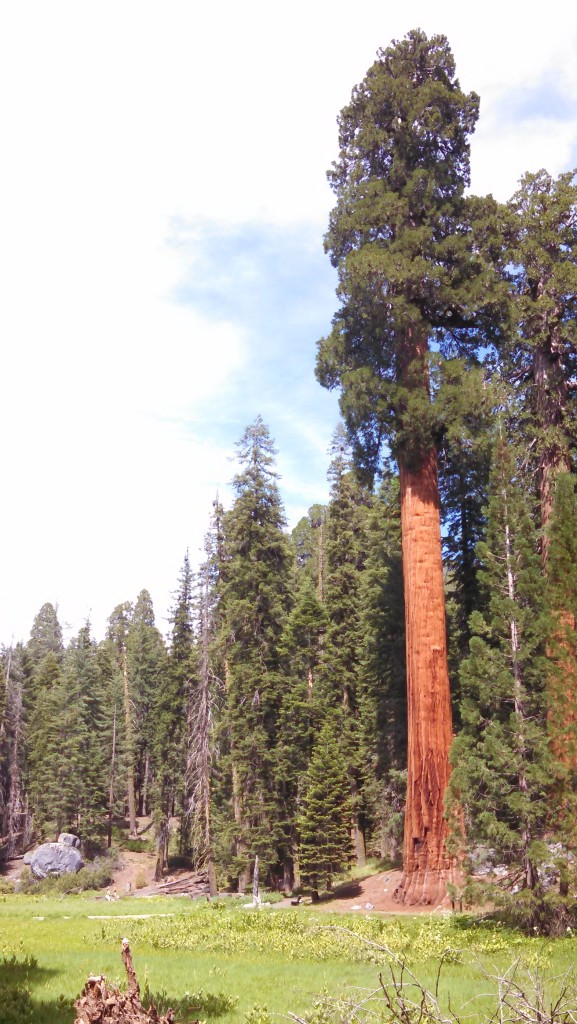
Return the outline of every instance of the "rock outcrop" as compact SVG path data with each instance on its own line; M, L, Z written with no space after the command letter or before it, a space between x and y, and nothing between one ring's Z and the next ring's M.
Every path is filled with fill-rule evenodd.
M83 861L79 851L75 847L58 842L43 844L35 850L30 858L29 863L32 873L36 879L43 879L49 876L58 876L68 873L74 873L83 867Z

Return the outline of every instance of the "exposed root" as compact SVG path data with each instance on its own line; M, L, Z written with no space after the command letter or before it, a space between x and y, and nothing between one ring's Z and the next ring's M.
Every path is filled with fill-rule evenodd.
M175 1024L174 1010L169 1009L165 1016L160 1016L153 1004L147 1011L142 1005L138 980L134 969L128 939L122 939L122 958L127 973L128 988L126 993L121 992L114 986L108 984L104 976L89 976L82 993L75 1003L76 1015L75 1024L152 1024Z

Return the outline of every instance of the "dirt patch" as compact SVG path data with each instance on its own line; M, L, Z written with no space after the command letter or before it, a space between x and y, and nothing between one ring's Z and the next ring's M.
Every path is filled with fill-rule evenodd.
M362 879L347 882L335 888L334 895L315 904L315 910L330 912L365 912L374 911L393 914L428 914L445 911L451 906L448 899L438 906L414 906L408 907L394 899L393 895L400 883L402 875L401 870L391 870ZM292 906L292 900L283 901L283 905ZM309 905L311 900L302 901Z

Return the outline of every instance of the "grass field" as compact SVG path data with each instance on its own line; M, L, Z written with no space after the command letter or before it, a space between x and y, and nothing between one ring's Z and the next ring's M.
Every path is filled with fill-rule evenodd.
M378 988L379 971L387 972L390 958L380 947L385 946L406 962L425 986L434 986L440 958L444 956L440 990L441 1001L460 1008L470 1001L465 1014L474 1021L493 1000L477 998L489 988L482 971L503 972L516 957L550 975L560 975L572 966L577 950L577 941L570 936L553 942L525 937L464 916L395 918L370 914L355 916L317 914L305 908L290 910L270 908L259 912L243 909L232 900L211 904L179 899L123 899L113 904L87 897L56 898L0 896L0 1019L3 1024L67 1024L74 1019L72 1006L88 975L97 972L124 986L120 949L121 937L129 938L142 991L146 986L164 1007L178 1004L183 1015L224 1024L263 1024L271 1016L293 1013L324 1024L327 1018L315 1005L324 992L358 1002L362 994ZM12 994L18 981L20 994Z

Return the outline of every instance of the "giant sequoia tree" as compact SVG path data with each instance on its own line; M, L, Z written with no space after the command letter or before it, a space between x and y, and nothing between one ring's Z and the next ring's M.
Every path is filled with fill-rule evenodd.
M323 386L342 388L341 409L362 466L373 471L384 441L388 441L399 465L405 606L408 708L408 785L404 848L404 875L399 896L408 903L437 901L444 893L452 865L446 851L443 798L448 779L448 752L452 737L441 550L437 450L443 427L431 391L431 341L436 338L447 356L466 354L480 322L479 312L493 299L494 270L483 254L494 243L492 220L496 206L489 200L465 199L464 191L469 182L469 136L478 114L478 97L461 92L447 39L415 31L380 54L339 117L340 155L328 176L337 198L325 244L339 275L338 295L341 302L330 336L320 343L316 374ZM441 390L445 387L442 362L435 352L436 379Z

